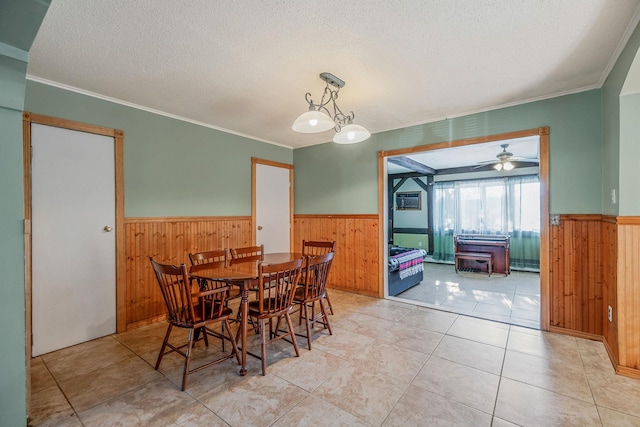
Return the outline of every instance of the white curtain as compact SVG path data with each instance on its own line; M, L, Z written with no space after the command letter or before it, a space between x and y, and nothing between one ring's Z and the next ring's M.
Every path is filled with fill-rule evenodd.
M434 251L433 258L437 260L449 261L453 260L453 234L499 234L511 236L511 263L513 267L533 269L539 268L540 197L539 177L534 175L503 178L447 182L438 182L434 184Z

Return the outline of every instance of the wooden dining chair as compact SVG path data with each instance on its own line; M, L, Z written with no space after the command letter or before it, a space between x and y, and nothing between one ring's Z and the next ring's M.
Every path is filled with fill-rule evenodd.
M306 337L308 345L308 349L311 350L311 329L316 322L322 324L328 331L331 336L332 333L323 299L325 295L327 281L332 261L334 256L334 251L323 255L318 255L314 257L308 256L306 258L304 273L304 286L298 286L294 295L294 303L300 305L300 322L304 317L306 325ZM319 319L316 319L315 307L316 301L320 308Z
M205 288L193 287L185 263L178 266L161 264L150 258L167 310L168 327L154 368L158 370L164 355L175 352L185 358L181 390L185 391L188 375L192 373L234 357L241 363L236 342L232 335L229 321L232 311L225 303L226 296L228 292L228 285L222 282L208 281ZM212 336L223 340L227 339L232 342L232 352L192 369L189 367L195 342L203 340L208 348L208 336ZM169 342L170 335L174 327L188 329L187 343L181 345L175 345ZM221 323L221 334L215 331L208 326Z
M196 253L189 253L189 259L192 266L197 265L205 264L214 262L225 261L227 260L227 249L222 249L218 250L214 250Z
M259 280L258 278L260 292L257 300L248 302L248 315L257 320L261 338L261 347L262 375L266 374L266 346L275 341L289 336L297 357L300 355L290 314L293 307L293 299L301 274L304 257L293 261L276 264L259 264L258 268ZM287 331L280 330L278 326L283 318L286 322L288 327Z
M213 265L227 262L228 256L228 250L226 249L221 249L195 253L189 253L189 259L192 267L202 265ZM240 292L239 287L231 287L227 296L227 302L240 297Z
M264 258L264 244L259 246L253 246L237 248L233 248L230 250L230 254L232 262L262 261Z
M326 254L331 252L335 252L335 241L310 241L302 240L302 249L303 255L308 256L313 256ZM334 313L328 293L325 289L325 294L323 298L326 299L327 305L329 309L330 314L334 315Z

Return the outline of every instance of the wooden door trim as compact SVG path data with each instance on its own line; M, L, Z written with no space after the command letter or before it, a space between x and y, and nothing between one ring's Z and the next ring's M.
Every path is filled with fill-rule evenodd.
M27 333L27 358L31 358L31 327L31 299L32 281L31 220L32 215L31 206L31 124L35 123L72 130L113 137L114 141L115 206L116 280L116 332L122 332L126 331L126 321L125 244L124 209L124 132L120 130L36 114L23 112L23 163L25 218L25 241L29 243L25 248L25 274Z
M293 236L294 212L294 191L293 172L294 168L292 164L283 163L269 160L252 157L252 191L251 225L252 223L251 237L252 245L256 244L256 193L256 170L258 164L275 167L283 168L289 170L289 198L290 202L289 211L289 228L290 250L293 250L294 246Z
M378 217L380 225L379 230L380 242L385 242L380 245L379 258L379 296L384 299L384 284L385 276L384 251L387 246L384 235L387 228L384 224L384 209L386 176L384 176L384 159L389 156L394 156L454 147L458 147L495 141L532 136L539 136L540 162L539 161L541 216L540 247L540 293L541 303L540 324L542 330L548 331L550 326L550 302L549 298L550 286L550 278L549 269L550 263L549 244L549 133L549 127L540 127L532 129L452 141L448 141L414 147L378 152Z

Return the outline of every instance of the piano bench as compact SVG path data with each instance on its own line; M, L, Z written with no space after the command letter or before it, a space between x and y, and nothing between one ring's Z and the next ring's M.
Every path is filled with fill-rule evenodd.
M483 262L487 262L488 268L488 275L491 276L493 267L492 257L492 253L472 252L458 252L454 254L455 272L458 273L458 266L459 260L471 260Z

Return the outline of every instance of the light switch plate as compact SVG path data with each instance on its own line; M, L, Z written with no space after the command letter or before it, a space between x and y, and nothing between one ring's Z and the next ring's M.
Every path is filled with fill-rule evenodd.
M553 226L559 226L560 224L560 215L558 214L550 214L550 225Z

